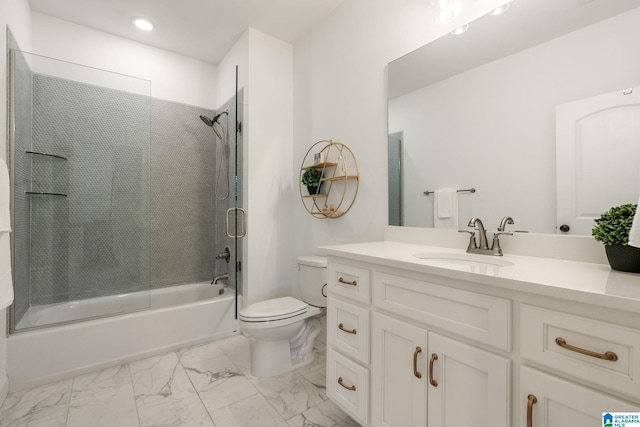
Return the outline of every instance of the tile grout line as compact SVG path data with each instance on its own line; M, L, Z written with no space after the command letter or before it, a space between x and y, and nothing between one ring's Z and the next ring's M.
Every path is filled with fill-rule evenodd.
M132 396L133 398L134 405L138 422L138 427L142 427L142 422L140 416L139 410L136 397L133 381L133 378L131 370L131 364L127 362L127 370L129 374L130 383Z
M178 362L182 368L186 375L198 398L203 407L207 413L208 418L210 419L213 426L216 427L216 425L212 417L211 413L202 399L199 391L193 381L190 375L188 374L187 369L182 363L182 359L176 350L176 355L178 358ZM192 346L188 348L193 348Z

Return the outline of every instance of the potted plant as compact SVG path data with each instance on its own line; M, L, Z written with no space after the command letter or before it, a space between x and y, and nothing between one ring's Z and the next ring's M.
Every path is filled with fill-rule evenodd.
M640 249L629 245L629 234L637 207L635 204L626 204L617 207L613 207L595 220L596 224L592 230L592 234L595 239L602 242L605 246L606 254L612 269L622 271L640 273Z
M306 185L310 195L319 194L320 192L322 173L320 170L313 168L308 168L303 174L301 180L302 184Z

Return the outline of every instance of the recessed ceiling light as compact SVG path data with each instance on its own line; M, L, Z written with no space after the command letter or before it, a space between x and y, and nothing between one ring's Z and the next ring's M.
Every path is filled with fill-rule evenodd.
M510 5L510 3L507 3L495 9L488 13L488 15L496 16L504 13L509 9Z
M453 18L455 11L455 0L432 0L432 5L436 21L445 22Z
M460 35L466 32L469 28L469 24L466 24L462 26L457 28L450 33L450 34L455 35Z
M134 18L133 21L134 25L138 28L144 31L149 31L153 30L153 25L149 20L142 18Z

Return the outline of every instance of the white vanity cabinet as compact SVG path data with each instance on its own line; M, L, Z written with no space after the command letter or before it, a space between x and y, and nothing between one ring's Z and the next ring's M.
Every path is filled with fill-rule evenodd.
M520 401L524 407L521 413L520 425L524 427L562 427L569 426L592 427L603 427L602 412L640 412L640 406L607 395L593 389L576 384L525 366L520 368Z
M527 408L521 412L521 425L528 427L558 427L568 425L602 427L602 412L640 412L640 330L633 329L610 323L529 305L522 304L520 320L521 355L524 360L538 364L544 369L562 372L578 380L593 384L593 389L523 366L520 370L520 400ZM621 393L636 401L635 404L604 394L606 389Z
M510 386L510 365L509 360L460 342L379 313L373 313L372 414L372 425L377 426L429 426L452 427L472 425L477 426L509 426Z
M373 265L338 262L329 259L329 294L327 316L328 339L327 382L327 395L363 425L384 426L422 426L455 427L463 425L508 427L510 423L510 360L446 335L467 337L498 349L507 350L510 345L510 304L508 300L444 286L429 281L417 280L390 273Z
M393 318L377 313L373 313L373 337L372 341L373 355L372 402L372 425L377 426L425 426L427 413L426 408L427 386L426 388L427 375L424 362L428 352L427 345L427 332L423 329Z
M458 289L441 286L430 281L417 280L375 270L373 274L374 290L374 308L372 328L372 420L374 426L426 426L455 427L464 425L509 427L510 421L510 360L447 336L456 334L472 336L482 342L505 348L509 345L509 301ZM382 314L383 309L391 314Z
M602 426L602 412L640 412L640 277L610 271L607 266L586 264L512 257L515 266L522 261L522 269L511 269L502 276L492 268L488 273L424 267L411 255L425 251L422 246L384 243L325 247L329 261L328 308L327 396L364 426L433 427L485 426L518 427ZM554 277L554 268L561 274Z
M328 337L326 383L327 396L344 409L350 416L363 425L370 425L370 310L371 298L370 273L369 269L333 261L329 263L328 268L327 338Z

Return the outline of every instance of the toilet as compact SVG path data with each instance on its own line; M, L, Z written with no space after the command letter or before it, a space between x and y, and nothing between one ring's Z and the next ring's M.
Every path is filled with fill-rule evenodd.
M314 341L321 331L320 315L324 314L326 305L327 259L319 256L304 256L298 258L298 281L303 301L290 297L276 298L252 304L239 312L239 323L244 334L253 338L251 348L251 357L252 375L259 377L272 377L310 364L314 361L313 347Z

